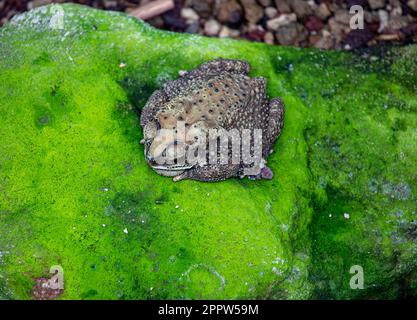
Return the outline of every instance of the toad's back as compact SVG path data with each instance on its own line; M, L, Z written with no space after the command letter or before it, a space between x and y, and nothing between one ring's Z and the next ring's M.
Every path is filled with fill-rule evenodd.
M198 78L188 82L188 86L176 92L170 92L174 96L165 106L160 114L159 120L163 128L174 128L177 121L185 121L185 125L189 126L198 121L206 121L210 127L216 127L220 126L226 129L250 129L257 128L262 129L263 122L267 120L262 118L262 109L267 106L267 101L265 95L265 81L261 78L249 78L248 76L237 74L224 74Z

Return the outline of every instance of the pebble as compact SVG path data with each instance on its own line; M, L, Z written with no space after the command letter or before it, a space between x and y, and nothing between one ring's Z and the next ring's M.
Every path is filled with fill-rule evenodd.
M402 6L400 2L395 2L390 5L391 7L390 14L391 18L392 18L404 15L403 14L403 11Z
M197 12L200 17L204 18L208 18L211 16L215 0L207 0L203 1L199 0L192 0L191 7Z
M387 30L388 29L394 31L399 30L408 26L411 22L411 18L408 16L399 16L397 17L391 18L388 22Z
M267 28L273 31L278 31L278 29L284 26L286 26L293 22L294 22L297 20L297 16L293 13L289 14L282 14L278 17L267 21Z
M219 37L224 38L228 37L233 38L239 37L240 33L240 31L236 29L232 29L226 26L223 26L219 34Z
M117 8L118 4L118 1L112 0L108 1L103 1L103 6L104 4L105 8L109 9L110 8Z
M291 8L288 0L275 0L275 5L280 13L289 13L291 12Z
M181 17L185 19L188 22L186 23L191 23L194 21L198 20L199 18L198 14L191 8L182 8L181 11Z
M407 1L408 8L409 7L413 10L417 12L417 0L411 0Z
M232 1L225 1L220 3L216 11L218 11L217 12L216 16L220 23L227 24L230 26L234 26L238 25L241 21L243 17L243 10L239 3L235 0L230 0Z
M216 36L219 34L221 27L220 23L217 20L211 19L207 21L206 21L204 25L204 33L209 36Z
M165 23L164 19L160 16L158 16L146 21L150 24L156 28L164 28L166 26Z
M200 25L199 26L199 21L195 21L190 24L189 24L185 30L185 32L190 33L198 33Z
M306 19L305 23L305 27L310 31L315 31L317 32L321 30L324 26L324 24L321 19L316 16L310 16Z
M378 24L379 22L379 17L378 12L374 11L371 12L367 11L364 14L365 22L369 24Z
M270 19L275 18L277 16L278 10L276 8L272 7L268 7L266 8L265 9L265 15Z
M347 7L349 8L353 6L358 5L364 7L368 5L368 0L348 0L347 3Z
M333 37L337 43L340 43L343 39L346 33L347 34L350 30L350 29L349 25L344 25L346 24L341 23L334 18L336 17L332 17L331 19L330 17L328 24L330 28L330 31Z
M150 24L158 28L190 33L197 33L224 38L236 38L240 37L256 41L262 41L269 44L290 44L314 47L323 49L364 47L384 41L414 41L417 34L417 0L350 0L344 1L314 0L185 0L179 2L175 9L148 20ZM354 5L361 5L364 9L366 25L370 28L361 32L350 30L349 24L351 16L348 9ZM125 6L126 13L134 7L125 5L118 0L109 0L97 5L101 8L109 8L122 11ZM4 24L21 9L10 6L0 20L0 26ZM49 3L53 0L31 0L26 4L29 9ZM6 0L0 0L0 8L5 8ZM121 62L118 67L125 68L127 63ZM150 2L150 0L142 0L141 4ZM332 33L324 36L323 31Z
M296 22L292 22L289 24L279 28L276 33L276 37L278 42L282 45L290 45L294 44L299 43L307 39L307 33L305 28L300 24Z
M342 44L345 48L347 50L355 49L364 46L368 41L372 40L375 36L375 34L367 27L364 29L359 29L351 30L346 36L343 40Z
M388 12L384 10L379 10L378 12L380 23L378 30L378 33L382 33L386 28L388 26L389 16Z
M258 0L259 3L264 7L268 7L272 4L272 0Z
M265 33L265 31L263 27L259 25L251 24L248 29L248 31L245 35L245 37L253 41L263 41Z
M264 36L264 42L270 44L274 44L274 34L271 32L266 32Z
M315 11L315 15L319 17L320 19L325 20L329 17L331 16L331 12L329 8L326 3L322 2L319 6L316 7Z
M290 5L292 9L299 18L303 18L307 16L312 14L313 12L312 8L307 1L301 0L292 0L290 3Z
M30 10L34 8L49 4L52 1L46 0L33 0L29 2L28 1L27 8L28 6L28 10Z
M368 3L372 10L380 9L380 8L384 7L385 4L385 0L368 0Z
M227 38L231 36L231 33L230 28L226 27L228 26L223 26L220 31L219 33L219 37L222 38Z
M322 36L314 45L315 48L322 49L330 49L334 47L335 41L330 32L326 30L323 30L322 32Z
M417 23L415 22L411 24L410 24L403 28L401 28L401 33L408 37L416 37L417 35Z
M320 35L318 35L316 31L311 31L310 34L308 41L309 39L309 45L312 47L314 47L317 42L321 39Z
M169 30L177 31L184 30L187 26L186 22L181 16L179 11L171 10L162 15L163 20L166 25L171 29Z
M335 11L334 17L335 21L340 23L342 24L349 25L350 23L351 17L352 17L347 10L342 9Z
M241 3L244 8L245 14L245 18L248 22L252 23L256 23L262 18L264 13L263 9L260 5L259 6L255 0L240 0Z

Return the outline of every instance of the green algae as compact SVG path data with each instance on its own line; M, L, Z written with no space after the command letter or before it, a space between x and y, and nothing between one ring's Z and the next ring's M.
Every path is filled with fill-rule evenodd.
M29 299L34 277L48 276L50 265L63 265L65 277L64 299L257 298L283 299L332 298L391 298L415 296L417 279L415 269L417 257L415 224L417 99L415 93L416 70L411 62L417 59L415 46L393 50L392 59L367 60L350 53L328 52L269 46L241 41L223 40L159 31L123 14L99 11L75 5L63 5L65 24L63 30L50 28L51 7L42 7L17 17L0 31L0 242L0 298ZM173 182L154 173L144 161L138 115L150 94L168 80L176 78L179 70L193 69L202 62L219 57L249 60L252 67L251 75L267 77L269 96L282 96L286 106L285 127L269 161L276 175L272 181L231 180L210 184L193 181ZM353 290L349 288L350 266L362 265L365 273L365 290Z

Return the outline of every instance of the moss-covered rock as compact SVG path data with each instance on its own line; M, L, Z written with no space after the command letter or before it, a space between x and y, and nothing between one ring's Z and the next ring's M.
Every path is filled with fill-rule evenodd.
M65 275L64 299L238 298L391 298L417 295L416 154L417 125L416 70L416 46L394 50L388 56L369 59L352 54L278 47L241 41L223 40L159 31L123 14L99 11L75 5L40 7L17 17L0 31L0 298L30 299L34 278L48 275L51 265L62 265ZM269 96L282 96L287 108L284 131L270 160L276 176L272 181L231 180L212 184L190 181L176 183L153 172L144 161L138 114L150 94L168 80L176 78L179 70L191 69L203 62L218 57L248 60L252 66L251 74L267 77ZM364 290L351 290L349 285L351 265L364 267ZM408 69L401 61L412 65Z

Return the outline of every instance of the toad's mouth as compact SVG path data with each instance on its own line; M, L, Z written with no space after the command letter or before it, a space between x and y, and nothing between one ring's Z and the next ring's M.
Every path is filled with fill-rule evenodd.
M162 163L162 164L157 162L152 158L150 157L148 152L145 152L145 156L149 165L150 165L152 169L156 171L158 173L165 176L175 176L182 173L187 170L192 169L195 165L196 164L178 163L175 158L173 163Z
M176 157L167 163L158 163L155 158L151 156L150 148L147 146L144 151L145 151L145 157L148 163L154 171L161 175L166 176L176 176L181 174L188 170L194 168L195 164L186 163L183 158L181 163ZM163 153L166 157L166 148Z
M195 166L191 165L181 166L169 166L153 165L151 164L152 169L156 171L159 174L165 176L175 176L179 175L183 173L187 170L191 169Z

